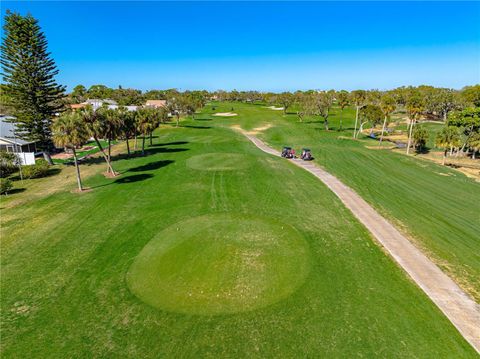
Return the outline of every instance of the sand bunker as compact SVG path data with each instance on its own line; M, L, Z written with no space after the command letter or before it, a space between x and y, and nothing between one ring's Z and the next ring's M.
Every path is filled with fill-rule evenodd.
M213 114L213 116L228 117L237 116L237 114L235 113L229 112L225 112L227 113L219 113Z
M266 108L277 111L283 111L284 109L284 107L282 107L268 106L270 107L266 107Z

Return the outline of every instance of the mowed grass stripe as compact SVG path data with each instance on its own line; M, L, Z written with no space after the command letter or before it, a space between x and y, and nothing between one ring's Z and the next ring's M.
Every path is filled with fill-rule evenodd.
M350 139L352 135L355 116L355 111L350 108L345 109L342 114L338 108L333 108L329 118L331 131L325 131L322 121L318 118L306 118L304 122L300 123L293 107L286 116L281 113L267 109L262 105L255 105L236 103L215 104L217 110L234 107L239 116L234 119L220 121L224 126L239 125L248 130L267 125L272 127L258 133L258 137L279 150L285 145L294 146L297 151L303 147L311 148L316 162L353 189L378 211L394 223L406 234L467 292L478 302L480 295L480 232L480 184L453 169L388 150L372 150L364 146L378 146L378 141L368 140L354 141ZM338 131L341 115L343 119L343 131ZM209 116L212 107L206 107L204 116Z
M272 357L312 356L335 357L365 356L408 357L475 357L475 353L440 312L372 241L369 235L329 190L301 169L292 168L280 159L272 159L228 129L221 129L213 122L209 129L161 127L155 145L179 141L188 142L180 145L151 146L147 156L115 161L116 169L122 172L121 178L133 177L132 181L106 179L99 174L84 181L93 191L80 196L67 191L29 202L29 210L22 220L33 225L18 232L21 236L10 239L8 231L2 254L2 353L3 357L58 357L68 353L73 357L97 356L148 357ZM270 218L293 226L308 244L311 268L305 282L287 297L263 308L237 314L198 315L170 312L147 305L129 290L126 278L129 268L148 243L168 227L195 217L218 213L233 213ZM187 166L187 159L205 153L238 153L245 156L250 165L237 171L198 171ZM1 210L8 214L10 228L17 228L22 212L19 208ZM205 143L196 140L204 135L229 140ZM48 222L35 221L35 215L48 212ZM151 169L150 164L168 160L168 165ZM178 261L188 267L188 258L179 256ZM183 148L183 151L157 151L164 147L170 149ZM215 190L217 201L211 201Z

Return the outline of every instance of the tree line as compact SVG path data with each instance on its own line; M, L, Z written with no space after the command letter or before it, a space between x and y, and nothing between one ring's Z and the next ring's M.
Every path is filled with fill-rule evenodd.
M278 93L250 91L217 91L211 96L221 101L262 102L281 106L285 114L293 108L301 123L306 116L320 116L323 120L325 130L329 131L329 117L334 106L340 107L340 121L339 130L343 130L343 112L346 107L352 106L355 110L355 121L352 133L352 138L357 139L365 124L369 122L372 127L381 126L379 145L381 145L393 112L400 108L406 111L408 120L406 151L408 155L412 149L423 150L428 139L428 131L422 126L417 125L423 120L436 120L444 122L444 127L435 140L437 146L444 149L444 162L447 154L471 153L473 159L479 150L480 128L479 118L480 108L480 85L467 86L460 90L423 85L416 87L401 87L386 91L372 90L337 91L333 90L322 91L314 90Z

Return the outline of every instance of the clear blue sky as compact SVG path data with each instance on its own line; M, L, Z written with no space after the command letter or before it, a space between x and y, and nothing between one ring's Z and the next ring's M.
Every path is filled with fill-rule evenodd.
M2 19L7 8L25 14L29 12L38 19L49 41L49 48L60 70L59 81L71 88L77 84L88 86L100 83L113 87L120 85L146 90L155 88L204 89L274 90L319 89L391 88L396 86L426 84L457 88L480 82L480 2L472 2L197 2L4 2L1 7Z

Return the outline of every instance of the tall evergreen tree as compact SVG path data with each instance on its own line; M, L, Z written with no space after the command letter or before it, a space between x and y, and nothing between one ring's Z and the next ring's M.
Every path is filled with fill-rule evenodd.
M25 16L7 11L4 23L4 36L1 47L1 62L3 79L6 84L5 91L10 103L18 131L17 136L28 141L37 141L39 147L43 150L45 159L51 163L50 152L53 144L52 139L51 126L53 118L63 107L62 99L64 95L65 87L56 83L55 77L58 73L55 63L47 49L47 40L39 25L37 20L30 15Z

